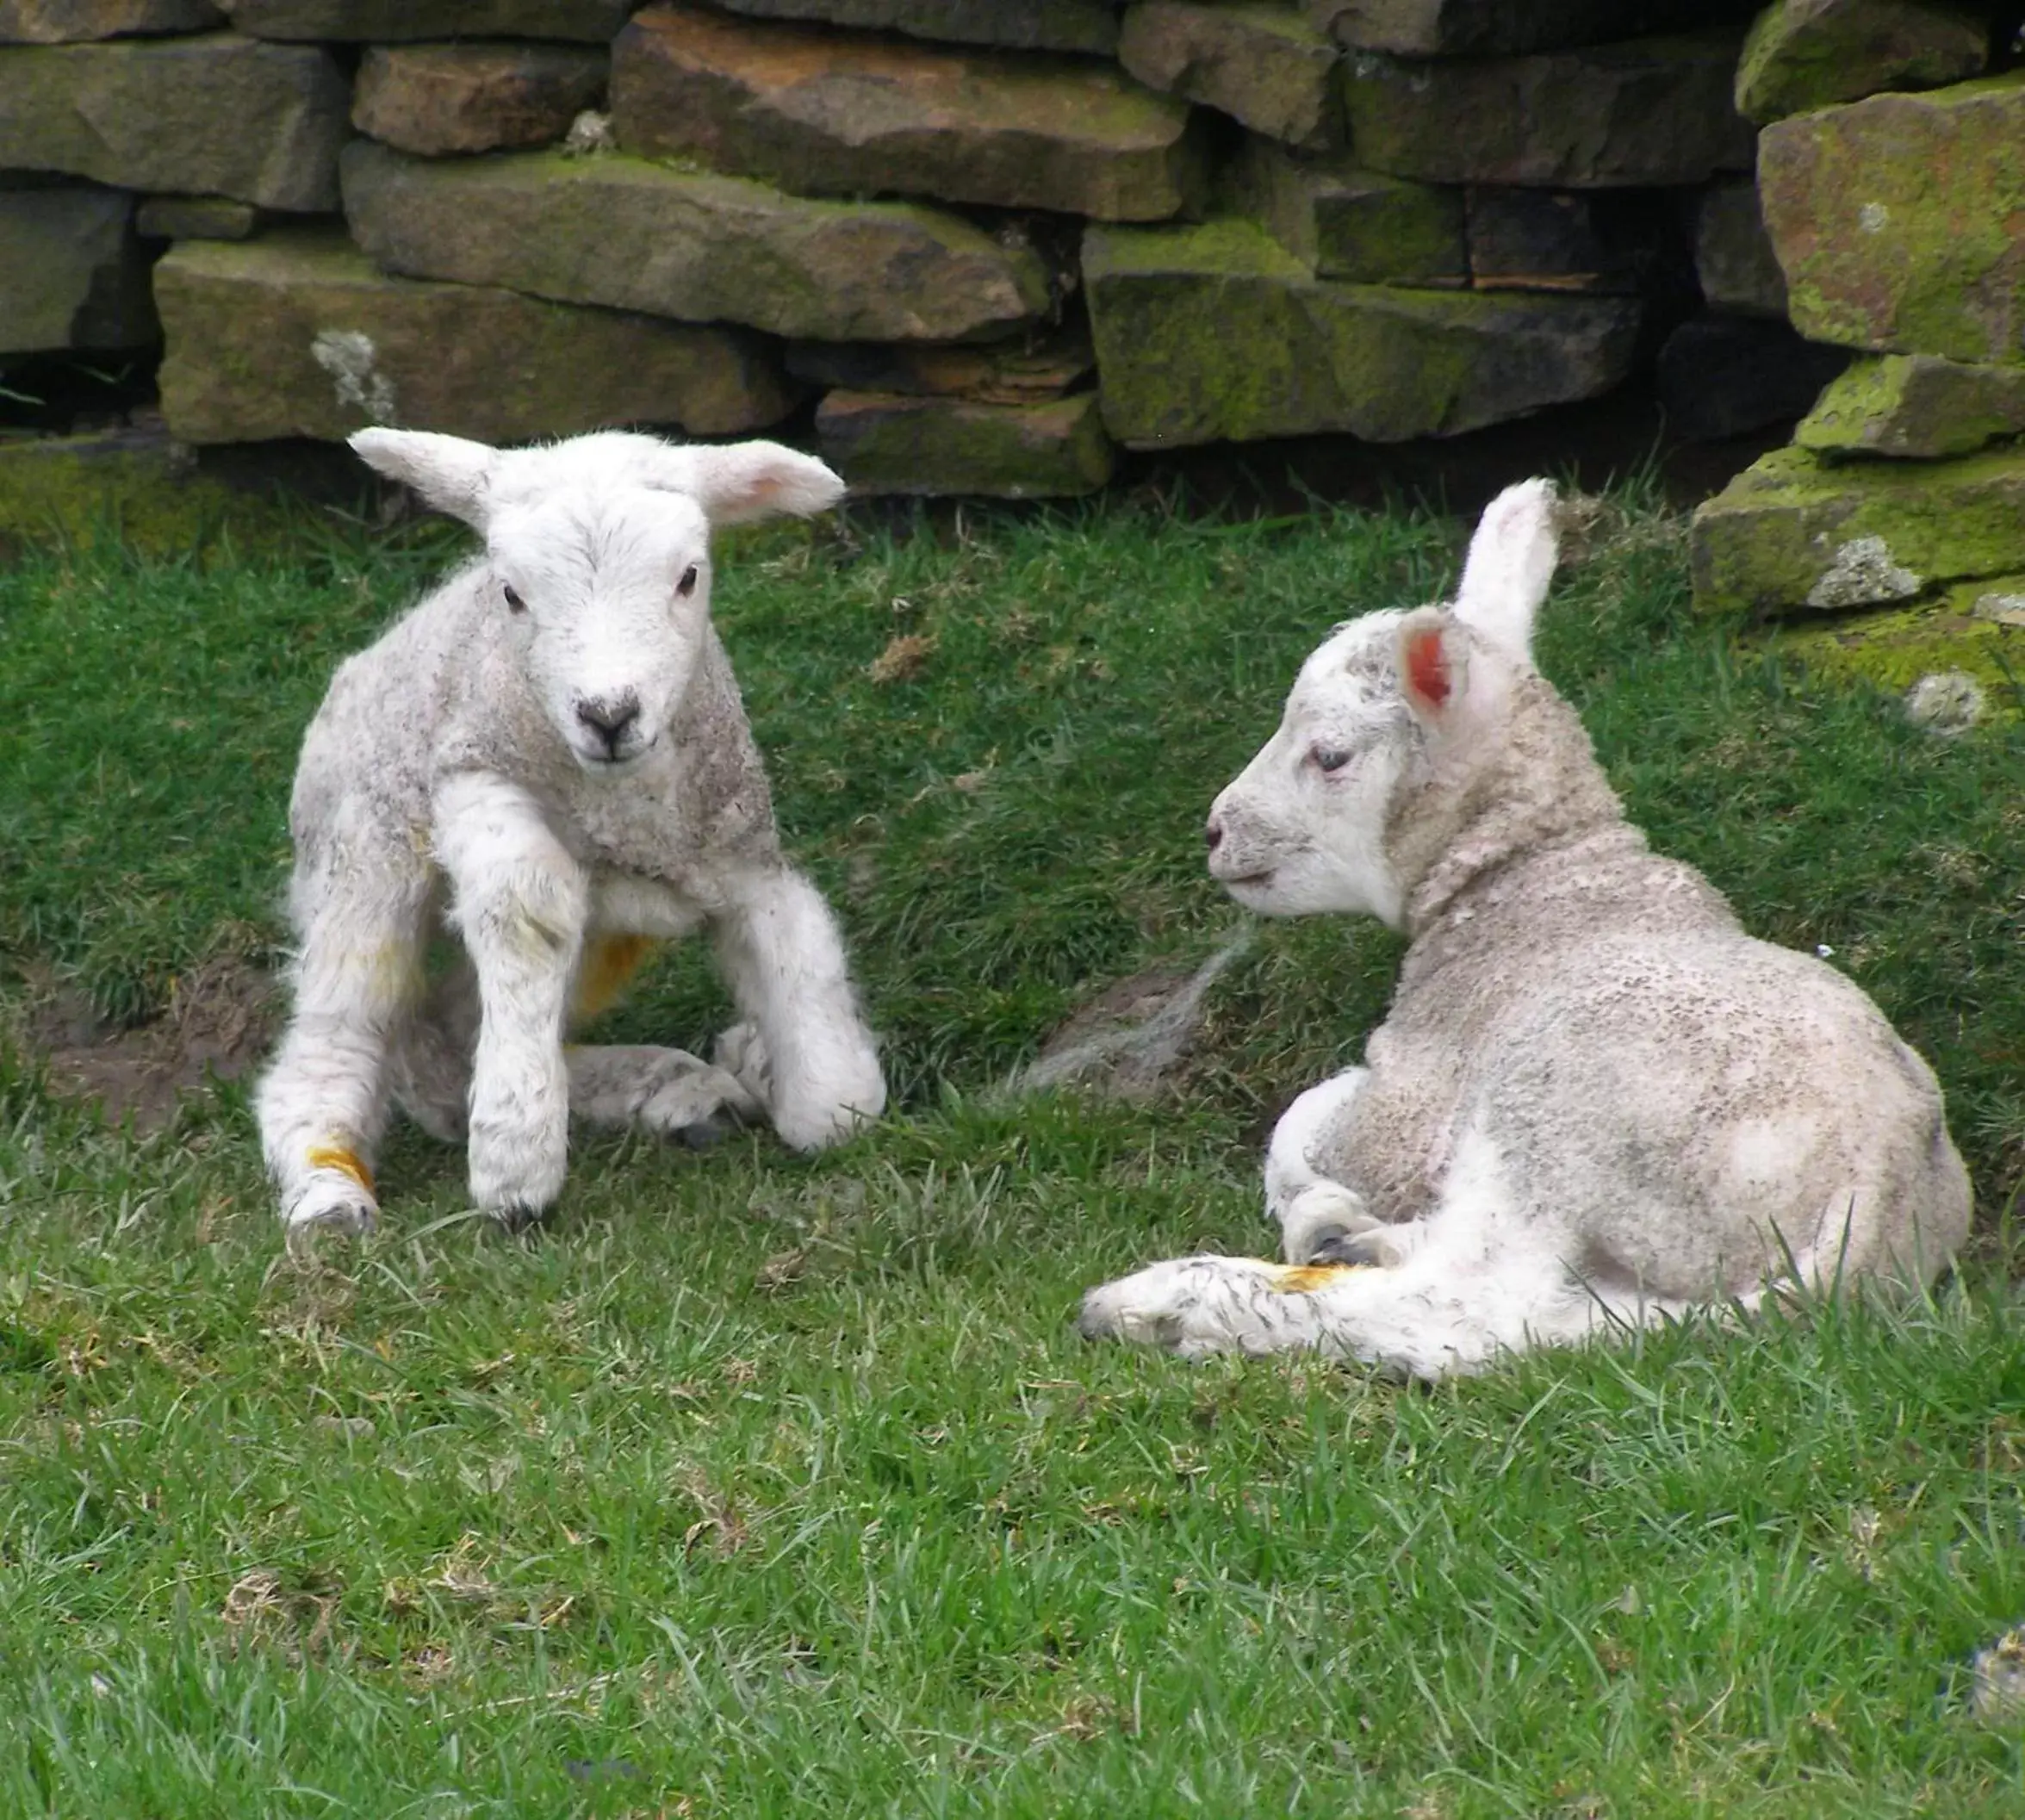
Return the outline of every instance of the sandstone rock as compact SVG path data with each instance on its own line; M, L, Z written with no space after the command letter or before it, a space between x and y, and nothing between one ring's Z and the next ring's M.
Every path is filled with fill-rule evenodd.
M1805 607L1836 609L1910 600L1941 583L2025 569L2025 449L2016 448L1943 462L1828 464L1809 450L1786 447L1764 457L1694 513L1691 551L1696 606L1705 612L1729 614L1778 612Z
M1095 357L1086 326L1078 324L1038 339L982 345L890 345L797 343L788 348L786 364L791 376L820 387L851 392L962 397L980 402L1008 405L1044 403L1069 391L1094 371Z
M841 391L829 394L817 413L816 426L823 457L858 493L929 495L972 494L1005 498L1073 496L1097 491L1109 481L1115 465L1115 453L1103 429L1095 392L1028 406L987 404L966 400Z
M1226 219L1190 229L1090 228L1085 235L1083 266L1098 357L1104 419L1113 435L1130 447L1158 447L1343 430L1376 443L1456 433L1607 390L1625 377L1633 361L1640 307L1631 300L1432 292L1321 282L1252 222Z
M1340 114L1333 80L1337 55L1330 41L1291 6L1197 3L1197 0L1143 0L1125 14L1117 53L1127 71L1151 87L1211 107L1272 138L1314 149L1332 146L1341 138Z
M1787 323L1749 317L1715 314L1692 319L1674 330L1660 350L1655 369L1655 392L1671 432L1689 441L1709 441L1734 437L1802 416L1847 363L1846 351L1806 342Z
M2025 366L1977 365L1916 355L1860 358L1823 392L1811 414L1798 427L1794 438L1800 445L1828 455L1933 458L1969 453L1994 440L2025 433Z
M358 242L388 271L506 286L537 295L645 311L691 321L736 321L790 337L833 340L953 340L1005 335L1037 321L1051 306L1050 272L1031 246L917 204L808 202L745 179L673 171L619 154L577 160L547 152L501 155L480 160L421 161L356 140L342 158L346 214Z
M1755 143L1749 125L1736 114L1730 94L1738 39L1726 31L1631 41L1551 54L1442 63L1409 62L1367 52L1350 59L1345 90L1351 141L1362 163L1392 174L1434 182L1503 183L1559 188L1674 185L1703 182L1715 171L1750 170Z
M169 239L197 239L241 241L251 237L262 224L263 213L252 205L225 197L170 196L143 197L135 214L135 231L144 238Z
M1644 201L1611 194L1475 185L1465 191L1466 230L1471 283L1479 289L1518 289L1637 294L1643 276L1660 260L1667 225L1663 213Z
M50 44L95 40L121 36L200 32L220 25L222 17L212 0L0 0L0 43Z
M848 27L892 31L928 40L1020 48L1109 54L1115 49L1118 38L1118 9L1125 0L716 0L721 9L752 16L812 21Z
M75 349L120 349L142 346L153 341L158 330L149 289L148 259L132 233L133 198L126 193L80 183L0 187L0 354Z
M291 40L405 42L463 37L530 38L604 44L617 34L637 0L216 0L239 30L258 37Z
M659 5L641 13L620 36L614 51L612 114L622 148L649 156L697 155L717 170L759 176L801 193L908 192L960 201L1128 220L1164 220L1194 200L1202 185L1202 156L1185 107L1092 63L962 51L725 19L701 11Z
M429 157L540 146L562 140L579 112L597 103L606 88L610 60L603 52L556 46L476 43L370 47L359 67L351 118L358 130L403 151Z
M1696 211L1694 257L1697 274L1705 301L1713 308L1784 320L1787 313L1785 280L1761 212L1755 183L1749 178L1715 183L1702 195Z
M1643 0L1632 6L1621 0L1307 0L1310 18L1342 46L1418 57L1506 56L1607 42L1624 36L1627 29L1644 33L1674 32L1729 19L1747 19L1761 0Z
M348 85L334 61L322 49L276 46L221 32L192 37L0 50L0 167L61 171L131 189L217 194L279 209L322 211L337 207L336 155L347 130Z
M2025 70L1920 95L1888 94L1778 121L1761 135L1759 182L1766 222L1787 281L1791 319L1811 338L1878 351L1923 352L1970 363L2025 361Z
M1917 90L1945 85L1980 72L1988 59L1988 22L1922 0L1776 0L1759 17L1747 38L1736 71L1735 94L1739 112L1761 125L1792 115L1891 90Z
M157 267L156 289L168 345L160 377L164 414L177 438L199 444L303 437L335 440L369 423L385 422L498 441L562 435L625 423L675 424L699 435L744 432L780 419L795 401L774 355L755 339L738 332L537 301L505 289L392 278L378 272L337 228L280 229L246 245L192 242L173 249Z
M1461 288L1469 277L1462 189L1395 179L1357 167L1348 154L1314 159L1290 153L1273 141L1253 136L1248 138L1231 169L1235 211L1258 219L1281 245L1319 276L1356 283Z

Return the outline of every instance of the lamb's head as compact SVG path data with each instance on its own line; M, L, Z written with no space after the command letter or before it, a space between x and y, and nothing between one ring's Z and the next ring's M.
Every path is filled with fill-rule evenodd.
M1276 734L1214 803L1207 828L1210 871L1242 904L1269 915L1357 911L1402 927L1413 864L1402 851L1401 804L1426 799L1426 785L1449 776L1461 780L1500 742L1517 679L1531 674L1531 628L1553 572L1557 550L1553 484L1536 479L1506 489L1488 507L1473 539L1454 605L1373 612L1343 624L1302 665Z
M607 432L514 451L432 432L371 429L353 436L351 446L376 470L412 485L432 504L468 522L484 537L491 589L529 683L561 739L587 772L613 776L630 768L659 742L686 691L705 635L711 589L710 527L786 512L810 514L835 503L843 484L822 462L765 440L726 446L674 445L649 436Z

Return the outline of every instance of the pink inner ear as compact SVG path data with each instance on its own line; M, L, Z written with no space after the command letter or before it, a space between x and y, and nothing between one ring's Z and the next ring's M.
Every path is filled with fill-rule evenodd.
M1430 626L1411 632L1405 641L1404 655L1407 687L1415 698L1437 710L1445 705L1450 691L1450 680L1444 647L1442 627Z

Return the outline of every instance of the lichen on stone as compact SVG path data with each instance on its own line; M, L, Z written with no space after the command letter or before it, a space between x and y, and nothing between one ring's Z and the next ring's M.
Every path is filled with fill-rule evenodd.
M1842 544L1807 596L1805 605L1817 608L1835 609L1912 598L1922 590L1922 579L1911 570L1894 562L1885 538L1873 535L1853 539Z

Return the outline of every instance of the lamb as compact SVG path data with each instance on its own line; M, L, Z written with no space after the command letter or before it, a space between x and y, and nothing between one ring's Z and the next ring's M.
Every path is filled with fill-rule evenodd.
M702 1140L729 1119L765 1116L788 1145L807 1151L838 1141L884 1109L885 1084L833 919L816 890L782 855L763 768L729 662L710 621L711 526L829 507L842 485L823 463L768 441L708 448L611 432L514 451L439 434L372 428L351 438L362 458L481 532L485 550L338 672L305 737L293 795L294 1014L256 1097L263 1146L291 1241L316 1229L370 1230L378 1210L370 1165L393 1098L438 1138L466 1141L472 1199L508 1227L539 1217L564 1183L568 1116ZM605 1003L652 945L708 926L741 1016L710 1063L674 1047L565 1047L566 1024ZM456 962L429 978L425 953L444 925L462 938Z
M1090 1292L1079 1318L1084 1333L1155 1342L1187 1355L1312 1347L1420 1378L1473 1372L1531 1346L1571 1343L1796 1289L1833 1294L1863 1279L1925 1285L1942 1270L1969 1230L1972 1192L1931 1072L1860 989L1820 960L1753 940L1698 872L1652 853L1606 781L1576 715L1533 668L1530 637L1557 557L1554 489L1537 479L1506 490L1481 520L1453 606L1375 612L1340 626L1302 666L1278 731L1214 803L1207 829L1210 871L1243 905L1274 916L1350 910L1376 916L1410 938L1388 1016L1369 1038L1364 1062L1301 1094L1276 1126L1264 1169L1267 1211L1280 1227L1285 1264L1209 1255L1163 1262Z

